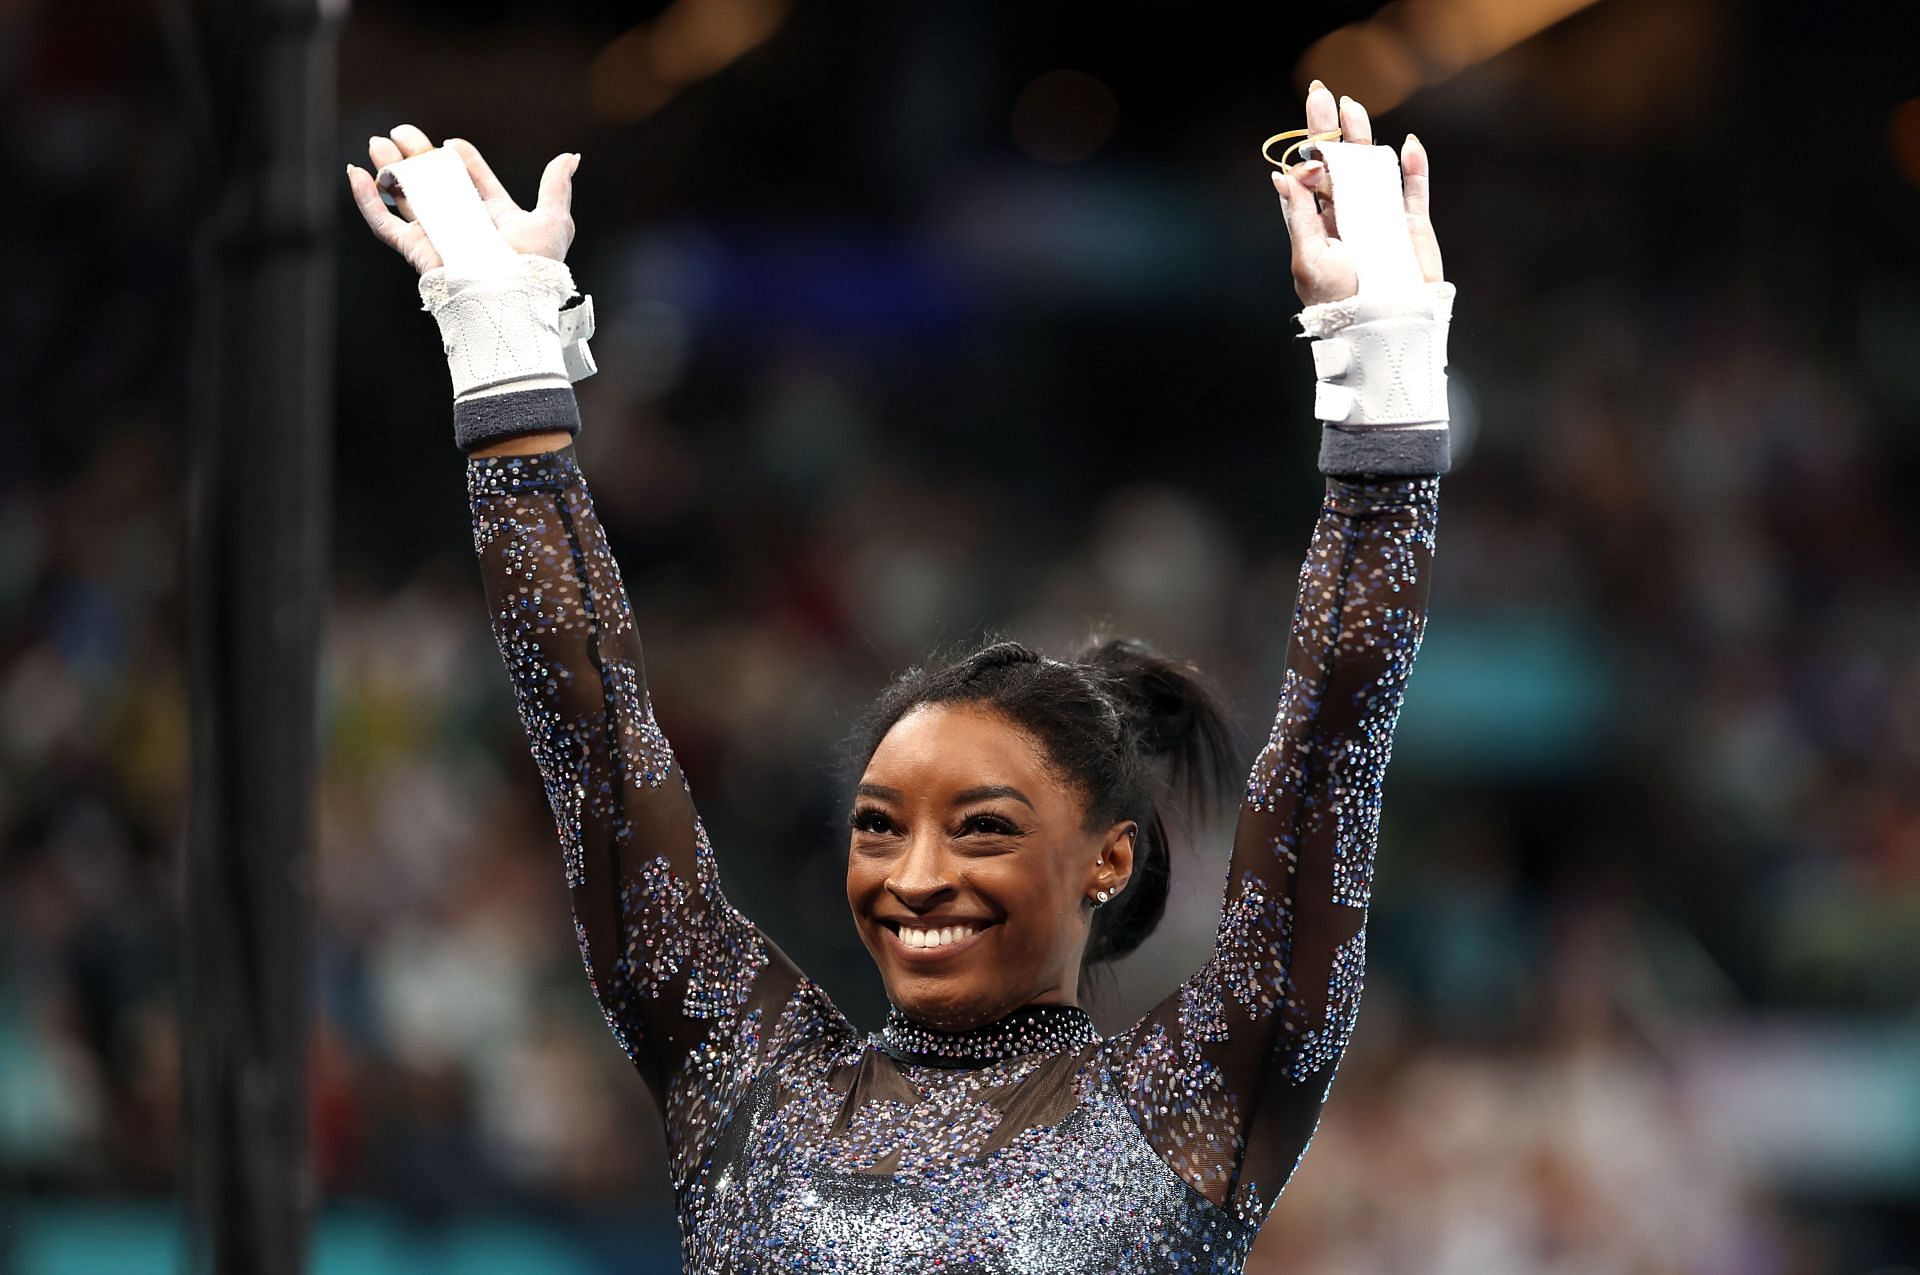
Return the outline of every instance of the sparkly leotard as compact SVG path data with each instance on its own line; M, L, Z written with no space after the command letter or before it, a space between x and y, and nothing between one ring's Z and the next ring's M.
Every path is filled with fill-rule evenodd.
M1129 1030L1102 1039L1077 1007L1031 1007L976 1032L937 1034L893 1013L881 1032L863 1035L722 893L713 850L649 699L630 605L571 448L539 456L468 461L473 529L497 637L556 820L581 956L612 1033L657 1096L665 1118L686 1268L695 1271L1240 1272L1258 1229L1310 1140L1358 1009L1383 770L1408 675L1423 633L1439 479L1331 479L1303 570L1276 719L1245 787L1213 957Z

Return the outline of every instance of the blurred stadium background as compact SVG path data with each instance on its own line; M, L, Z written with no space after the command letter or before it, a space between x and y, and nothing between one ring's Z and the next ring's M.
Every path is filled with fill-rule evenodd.
M1365 1012L1319 1136L1264 1232L1253 1269L1302 1275L1915 1275L1920 1257L1920 601L1912 499L1920 452L1920 73L1895 6L1740 5L1724 0L1463 0L1229 10L697 0L627 5L391 2L356 6L340 30L338 168L398 122L472 138L522 197L554 152L581 150L573 267L602 315L579 447L642 619L655 695L719 846L728 892L864 1024L878 1023L881 991L844 912L837 748L851 717L896 669L988 626L1063 645L1096 618L1196 658L1233 692L1249 759L1276 694L1293 583L1317 501L1310 379L1260 138L1292 125L1309 75L1369 102L1385 138L1418 131L1434 157L1436 221L1460 298L1452 341L1459 448L1445 488L1433 618L1390 774ZM0 479L0 1273L155 1275L180 1269L179 862L187 776L182 536L188 428L189 240L205 211L161 6L0 5L9 263L0 276L0 408L10 461ZM365 234L339 178L336 467L309 1059L319 1273L677 1270L676 1236L654 1113L594 1009L573 946L552 830L484 621L436 336L405 266ZM1180 864L1166 929L1099 991L1109 1027L1168 990L1206 947L1225 863L1219 829Z

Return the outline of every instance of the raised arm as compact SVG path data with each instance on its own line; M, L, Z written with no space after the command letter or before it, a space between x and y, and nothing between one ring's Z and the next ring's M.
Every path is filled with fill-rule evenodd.
M712 848L666 736L655 717L631 607L571 447L530 456L469 459L468 482L474 534L496 638L554 817L583 962L613 1034L654 1088L670 1116L704 1119L693 1108L725 1107L732 1094L683 1092L677 1083L690 1066L714 1081L757 1059L757 1040L801 984L799 972L724 897Z
M1357 286L1354 257L1328 229L1333 208L1317 211L1313 190L1325 188L1322 164L1275 182L1286 207L1307 334L1348 346L1344 352L1316 349L1326 495L1299 580L1278 707L1267 743L1252 765L1237 827L1212 959L1117 1043L1112 1065L1137 1119L1167 1161L1202 1193L1256 1224L1263 1219L1306 1148L1357 1014L1365 966L1365 934L1384 773L1407 680L1423 635L1437 512L1438 474L1445 468L1444 329L1451 298L1426 221L1426 160L1411 138L1400 157L1407 219L1423 276L1395 299L1388 326L1370 325L1383 308ZM1371 126L1359 105L1342 100L1337 116L1348 144L1371 143ZM1310 128L1334 127L1335 101L1317 81L1307 101ZM1397 413L1368 396L1368 376L1407 379ZM1421 341L1436 343L1431 364L1422 364Z
M418 233L419 225L387 212L370 175L350 168L354 194L375 233L422 268L421 293L440 324L454 379L456 436L465 450L474 546L482 569L491 621L554 818L582 961L611 1031L655 1092L667 1120L677 1185L683 1185L769 1051L840 1022L823 995L724 897L712 849L671 748L655 717L629 599L571 445L578 417L556 317L574 289L561 259L573 234L568 205L575 157L559 156L550 167L535 212L520 212L471 145L454 139L478 194L519 257L507 259L509 274L461 276ZM404 126L369 147L375 165L385 166L432 149L419 130Z

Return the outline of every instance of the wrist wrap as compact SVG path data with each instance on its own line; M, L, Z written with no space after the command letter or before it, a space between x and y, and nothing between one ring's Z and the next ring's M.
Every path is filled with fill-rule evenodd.
M447 148L434 149L384 167L378 176L382 187L401 190L444 264L421 274L418 285L423 307L437 321L453 387L456 442L466 451L499 437L551 430L579 431L579 420L571 385L597 370L586 342L594 333L592 297L579 295L568 267L561 260L516 252L493 225L461 157Z
M439 324L453 389L456 442L465 452L500 437L552 429L578 434L579 420L571 384L597 370L586 342L595 329L591 297L577 296L570 270L561 262L532 254L516 254L509 273L480 277L454 276L444 266L423 273L418 284L423 306Z
M1299 316L1303 334L1311 339L1316 381L1314 413L1323 423L1320 467L1325 474L1441 474L1449 468L1446 347L1454 290L1452 283L1423 283L1406 224L1398 155L1389 147L1326 142L1321 148L1332 184L1342 240L1354 260L1359 289L1353 297L1306 307Z

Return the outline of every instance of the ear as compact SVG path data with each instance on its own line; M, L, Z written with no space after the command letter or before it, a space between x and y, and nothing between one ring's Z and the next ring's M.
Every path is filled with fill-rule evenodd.
M1102 839L1099 857L1089 875L1086 892L1107 891L1110 897L1124 889L1132 874L1135 848L1140 829L1136 821L1125 820L1113 824Z

